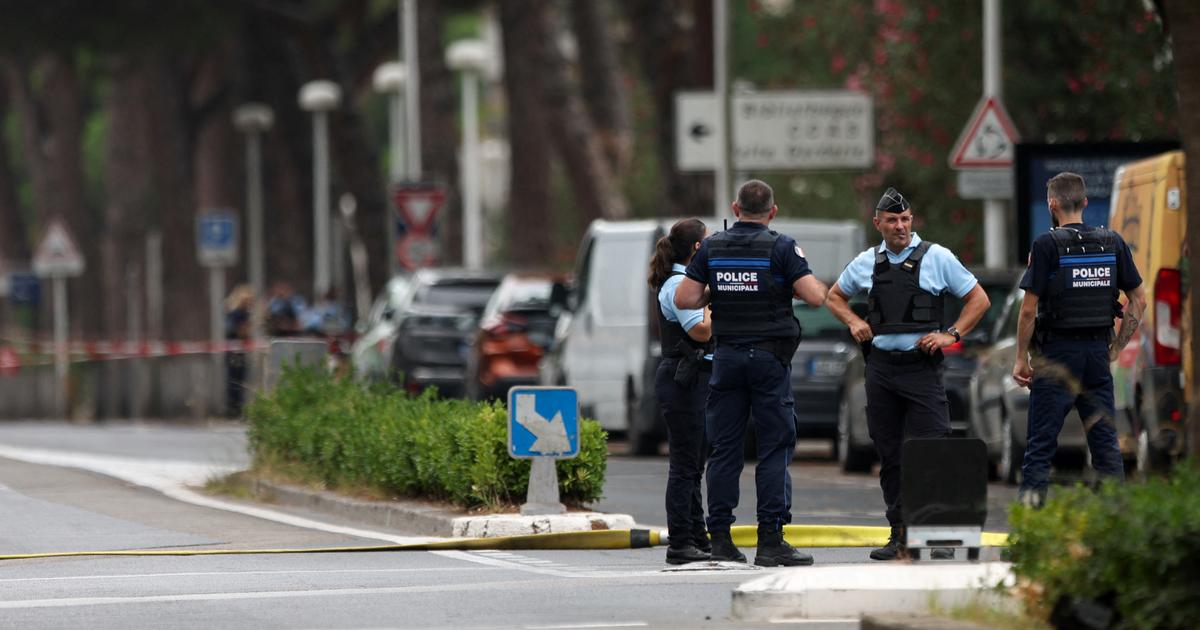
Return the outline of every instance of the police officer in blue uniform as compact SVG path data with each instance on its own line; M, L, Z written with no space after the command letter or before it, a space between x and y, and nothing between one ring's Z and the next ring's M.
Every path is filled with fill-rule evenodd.
M741 186L732 209L738 220L731 228L706 239L691 261L674 297L677 308L697 308L711 301L712 322L716 345L706 410L706 428L712 449L707 469L708 520L713 560L746 562L746 558L733 544L730 531L739 497L739 478L744 465L743 444L748 419L753 411L757 436L758 463L756 470L758 541L755 564L761 566L792 566L812 564L812 556L796 551L783 538L783 526L790 522L791 482L788 466L794 450L796 435L790 379L791 359L802 332L792 310L793 295L816 307L824 302L825 286L813 276L801 249L792 238L770 230L768 225L778 212L770 186L752 179Z
M978 323L990 304L986 293L950 250L922 239L912 229L913 215L908 199L890 187L876 205L873 223L884 239L880 245L866 250L850 262L829 292L827 305L865 349L868 429L881 461L880 478L891 534L887 545L869 553L873 560L907 559L906 536L901 507L901 445L906 438L937 438L950 436L948 402L942 382L942 348L956 343ZM958 320L948 327L943 319L946 292L965 301ZM862 290L868 293L868 313L866 321L855 314L847 302ZM930 555L937 560L953 557L951 549L935 549Z
M1110 230L1085 225L1081 219L1087 203L1085 183L1080 175L1064 171L1047 182L1047 199L1054 229L1038 237L1032 245L1027 269L1019 285L1025 290L1018 323L1017 354L1012 374L1014 381L1031 389L1026 449L1023 461L1019 499L1036 507L1045 501L1050 466L1064 420L1072 405L1077 408L1085 427L1088 446L1094 469L1102 475L1123 480L1123 464L1113 420L1114 412L1113 387L1110 365L1137 330L1146 304L1141 278L1122 236ZM1123 310L1117 297L1122 290L1128 299ZM1115 318L1121 318L1120 330L1113 336Z
M682 219L672 226L669 234L659 239L649 269L648 282L656 291L659 306L657 310L662 360L656 372L655 393L667 428L669 451L669 468L665 499L669 540L666 563L677 564L709 560L711 548L705 524L701 490L701 482L708 446L705 436L705 405L712 368L712 327L709 309L678 309L674 302L676 288L683 279L686 267L706 235L706 226L699 219Z

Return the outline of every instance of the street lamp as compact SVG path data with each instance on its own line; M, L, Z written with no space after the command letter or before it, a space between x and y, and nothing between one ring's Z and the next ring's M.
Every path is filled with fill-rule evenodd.
M235 108L233 115L233 121L236 128L246 135L247 202L248 225L247 252L249 279L257 300L262 299L265 294L263 231L263 187L261 163L261 136L273 126L274 118L272 109L263 103L247 103ZM260 335L259 327L255 326L255 337Z
M390 183L397 184L406 178L406 160L405 131L406 127L404 91L407 78L407 72L404 64L400 62L386 62L377 67L373 75L373 87L376 92L387 95L389 102L389 121ZM387 236L388 260L393 275L399 272L395 251L396 239L394 214L389 212L384 214L384 232Z
M465 266L470 269L482 268L482 224L480 200L480 173L478 111L478 88L480 75L489 69L490 65L487 45L480 39L469 39L454 42L447 50L446 61L449 68L461 74L462 145L460 152L460 176L463 195L463 252Z
M298 98L300 107L313 115L314 166L313 181L314 193L314 301L322 298L330 288L331 246L330 232L329 165L328 113L340 104L341 90L336 83L326 80L315 80L302 85Z

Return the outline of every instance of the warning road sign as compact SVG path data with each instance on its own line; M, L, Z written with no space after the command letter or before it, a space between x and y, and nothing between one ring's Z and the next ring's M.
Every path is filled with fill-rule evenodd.
M36 249L33 260L33 271L40 276L54 276L67 277L81 275L85 269L85 262L65 223L59 219L53 219L49 224L43 237Z
M988 168L1011 168L1015 155L1015 146L1019 139L1017 132L1001 102L993 97L984 97L977 106L969 122L961 134L949 159L950 166L955 169Z
M395 190L393 198L397 210L410 232L428 233L445 201L446 195L445 190L435 184L401 184Z

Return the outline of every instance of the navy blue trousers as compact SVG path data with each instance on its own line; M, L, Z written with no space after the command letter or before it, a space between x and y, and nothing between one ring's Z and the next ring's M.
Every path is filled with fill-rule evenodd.
M678 547L687 542L698 542L702 545L707 538L701 489L701 483L709 444L705 438L705 403L709 389L708 382L711 372L711 362L699 372L696 383L689 387L681 386L674 381L674 375L680 359L668 359L661 361L656 373L655 392L667 428L669 452L669 468L665 500L668 532L672 546Z
M707 521L710 532L727 532L735 519L733 512L739 501L739 480L744 464L744 441L748 419L753 416L756 428L758 461L755 472L758 523L760 527L777 530L791 521L791 478L788 468L795 448L796 436L793 398L790 381L791 365L778 360L771 352L747 346L717 344L706 409L706 429L712 448L707 469L707 483L709 515Z
M1041 345L1038 351L1039 356L1034 365L1034 378L1031 388L1026 449L1022 466L1021 490L1044 490L1048 484L1049 472L1065 417L1074 405L1086 429L1086 436L1093 467L1101 475L1124 479L1124 469L1114 422L1113 384L1108 357L1108 343L1103 340L1054 340Z

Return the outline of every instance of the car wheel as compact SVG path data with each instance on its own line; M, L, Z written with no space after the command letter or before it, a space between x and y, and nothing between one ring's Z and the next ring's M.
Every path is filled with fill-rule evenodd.
M856 447L853 443L850 424L851 420L851 414L847 396L844 394L839 405L838 424L838 445L836 449L839 465L844 472L851 473L869 472L874 457L870 450Z
M1018 484L1020 480L1020 472L1024 451L1023 445L1019 444L1012 421L1008 413L1003 413L1001 424L1001 436L1002 440L998 474L999 478L1012 485Z
M626 392L626 410L628 421L632 455L645 457L658 455L659 451L660 437L657 430L658 420L657 402L644 395L641 399L634 397L631 386Z

